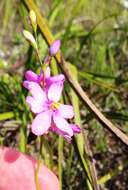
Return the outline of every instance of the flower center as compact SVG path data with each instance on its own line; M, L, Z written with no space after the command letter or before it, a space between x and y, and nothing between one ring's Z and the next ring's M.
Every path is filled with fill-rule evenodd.
M52 102L50 106L50 109L54 111L58 109L60 105L60 103L56 102Z

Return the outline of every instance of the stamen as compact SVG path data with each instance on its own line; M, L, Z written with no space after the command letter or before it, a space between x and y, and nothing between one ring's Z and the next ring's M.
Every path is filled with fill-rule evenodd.
M51 110L57 110L59 108L60 104L61 103L55 102L53 102L50 107Z

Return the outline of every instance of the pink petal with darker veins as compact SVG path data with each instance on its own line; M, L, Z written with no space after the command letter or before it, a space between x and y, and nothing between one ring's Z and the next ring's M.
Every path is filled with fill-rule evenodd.
M50 127L51 123L51 112L49 111L45 111L47 112L43 112L37 115L33 121L32 124L32 131L35 135L39 136L42 135L47 132Z

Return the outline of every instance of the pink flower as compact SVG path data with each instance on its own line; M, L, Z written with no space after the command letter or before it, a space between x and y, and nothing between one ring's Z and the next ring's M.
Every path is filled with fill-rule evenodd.
M31 157L25 154L19 152L12 148L4 147L0 147L0 190L11 190L9 189L16 190L36 190L35 177L35 170L37 167L37 161ZM42 164L41 163L39 168L38 175L38 180L40 188L40 190L59 190L59 182L55 174L44 165Z
M50 86L47 93L36 83L34 82L29 82L28 87L32 96L27 96L26 101L29 105L32 111L36 114L37 114L35 118L32 123L32 132L36 135L42 135L48 132L48 130L53 131L63 136L69 141L70 141L74 133L78 133L80 132L80 128L78 126L74 125L68 123L66 119L70 119L74 117L73 107L70 105L65 105L58 102L60 98L63 87L63 83L61 80L60 82L54 83Z
M38 83L43 89L47 91L49 89L50 85L57 82L61 82L63 83L65 79L64 75L62 74L61 74L54 76L51 77L50 74L50 68L48 67L46 67L45 74L43 74L42 70L41 70L39 75L38 75L32 71L30 70L26 71L25 76L26 79L28 79L23 82L23 86L29 90L29 83L32 82Z

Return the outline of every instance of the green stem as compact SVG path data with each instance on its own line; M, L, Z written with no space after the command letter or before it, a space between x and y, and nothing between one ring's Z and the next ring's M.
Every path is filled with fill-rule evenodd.
M62 169L63 154L63 145L64 141L62 137L60 136L59 135L58 148L58 167L59 181L59 186L60 190L62 190L62 175L63 167ZM58 70L55 60L53 59L51 64L52 74L54 75L58 74ZM62 98L61 101L63 101Z
M25 116L23 113L22 122L22 126L20 128L20 135L19 146L19 150L24 153L26 152L26 146L27 140L26 129L26 125L27 125L25 120Z
M36 53L41 67L42 67L42 62L39 54L39 50L37 48Z
M37 166L35 169L35 178L36 190L40 190L40 188L38 176L40 165L40 159L38 159Z
M59 177L60 190L62 190L62 168L63 154L63 142L64 142L62 137L60 136L59 137L58 151L58 156L59 154L58 163Z

